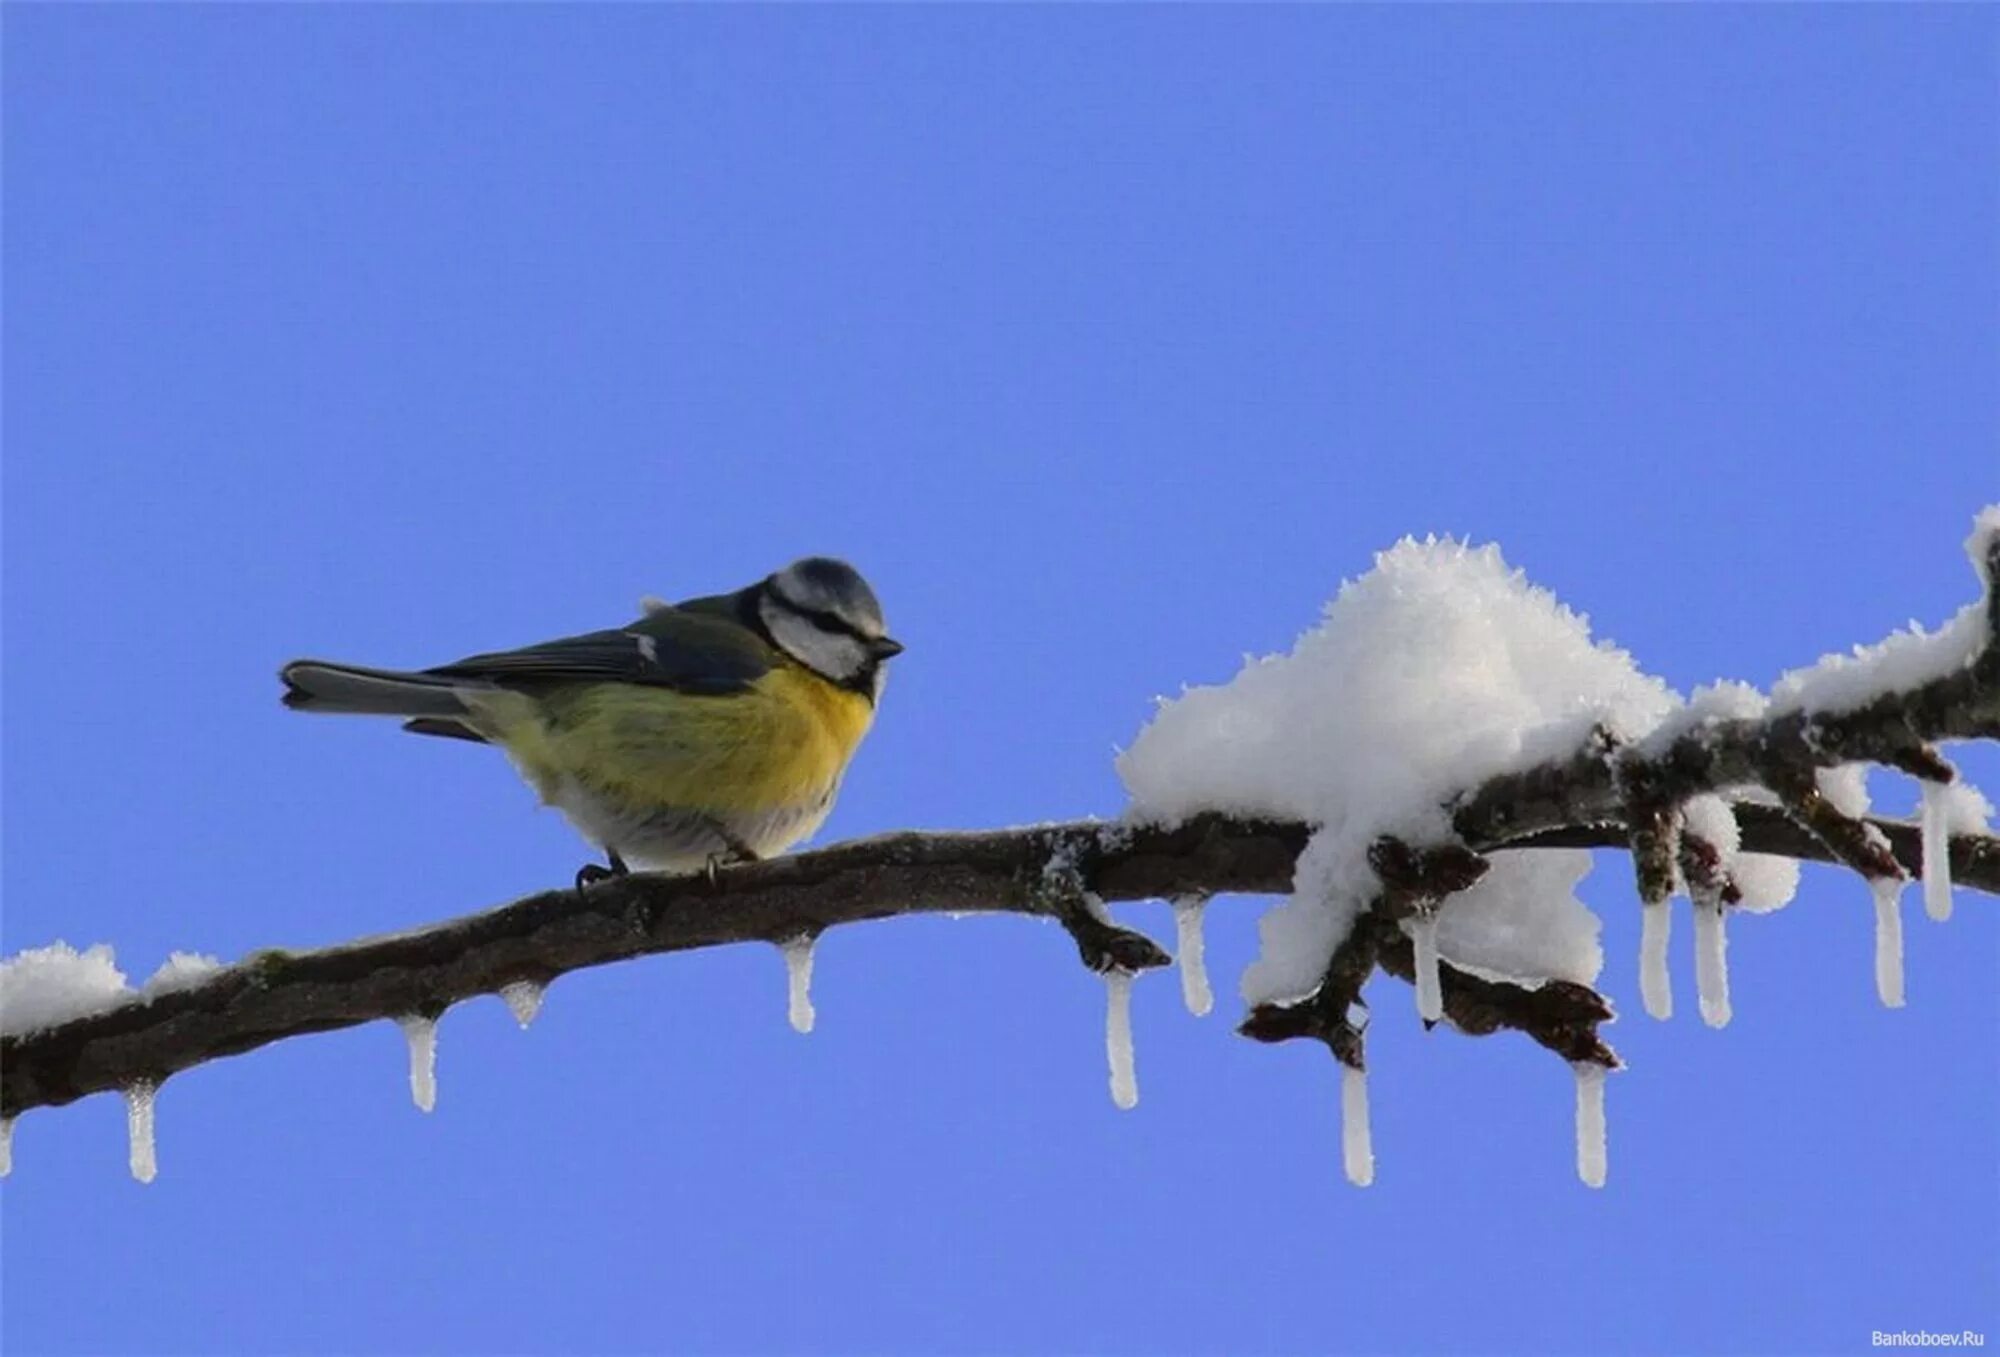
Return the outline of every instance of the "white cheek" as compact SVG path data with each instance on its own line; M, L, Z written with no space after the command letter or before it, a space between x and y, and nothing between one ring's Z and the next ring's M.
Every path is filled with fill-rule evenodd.
M766 622L779 646L809 668L836 680L844 680L862 671L867 658L861 643L850 637L826 632L803 620L782 611L773 610L766 613Z

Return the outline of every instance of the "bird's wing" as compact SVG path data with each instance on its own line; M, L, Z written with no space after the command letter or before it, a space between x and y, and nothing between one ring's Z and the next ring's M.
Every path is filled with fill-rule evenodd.
M653 612L625 628L587 633L509 651L478 655L424 672L441 677L479 680L504 685L610 681L665 687L696 694L725 694L744 690L770 670L775 657L759 637L733 620L667 608Z

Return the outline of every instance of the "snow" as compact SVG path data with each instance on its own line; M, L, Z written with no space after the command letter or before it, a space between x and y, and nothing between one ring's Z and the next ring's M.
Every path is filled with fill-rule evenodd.
M1183 997L1187 1010L1195 1016L1204 1016L1213 1009L1213 995L1205 965L1205 946L1203 920L1207 897L1200 895L1174 897L1171 903L1176 923L1177 941L1177 961L1181 976Z
M1352 924L1379 885L1363 854L1342 840L1321 831L1312 837L1294 865L1294 893L1288 900L1264 912L1259 919L1260 959L1247 969L1238 988L1247 1002L1286 1002L1308 995L1318 986L1326 961L1351 930Z
M1991 802L1974 786L1961 777L1944 788L1942 796L1948 830L1953 835L1969 835L1987 833L1995 809Z
M1098 849L1105 853L1119 853L1131 846L1134 839L1134 828L1130 822L1119 820L1097 822L1095 836Z
M175 950L144 984L142 991L147 998L193 987L201 983L223 968L222 963L214 956Z
M1773 712L1780 714L1794 710L1840 712L1860 707L1883 692L1911 688L1963 668L1975 658L1988 640L1984 600L1966 605L1936 632L1928 632L1917 622L1874 645L1856 646L1850 655L1827 655L1814 665L1785 673L1773 688ZM1987 557L2000 533L2000 504L1986 506L1976 517L1971 535L1965 540L1965 550L1986 591L1992 591L1995 582L1987 578Z
M781 948L787 969L788 987L788 1020L794 1030L802 1034L810 1033L815 1026L816 1012L811 1000L810 991L814 960L815 938L811 935L801 935L782 944Z
M1965 539L1964 548L1969 559L1987 589L1991 590L1997 583L1988 576L1987 562L1996 541L2000 541L2000 503L1985 506L1975 517L1973 532Z
M419 1015L407 1015L396 1020L406 1038L409 1052L409 1081L413 1100L418 1109L427 1113L434 1110L436 1103L436 1020Z
M141 1081L124 1089L128 1118L129 1165L133 1178L142 1183L151 1183L157 1175L155 1124L155 1106L158 1084Z
M1342 1134L1344 1171L1351 1184L1363 1187L1370 1186L1375 1178L1366 1076L1363 1070L1342 1064Z
M1720 871L1737 886L1742 898L1725 907L1719 890L1698 888L1684 879L1679 884L1694 902L1697 995L1703 1019L1711 1027L1725 1026L1731 1018L1726 959L1726 910L1736 908L1765 913L1782 907L1794 897L1799 879L1799 863L1788 857L1740 852L1741 833L1732 803L1722 795L1704 794L1690 798L1682 807L1682 833L1703 841L1718 850ZM1648 1014L1663 1020L1672 1014L1672 1001L1666 961L1670 927L1668 909L1663 905L1642 910L1641 991ZM1821 771L1822 785L1836 802L1866 810L1865 769L1858 764Z
M111 945L100 943L79 952L64 941L58 941L46 947L29 949L0 961L0 1036L20 1036L111 1008L134 997L123 972L118 969Z
M1682 830L1710 843L1722 857L1721 868L1743 896L1731 909L1745 909L1759 916L1787 906L1798 891L1798 860L1764 853L1739 853L1743 833L1736 821L1736 812L1725 797L1705 795L1688 799L1682 810ZM1844 771L1825 770L1833 794L1848 805L1860 805L1859 816L1868 812L1868 787L1862 765L1848 765ZM1749 791L1739 791L1746 800Z
M1813 665L1788 671L1772 687L1772 713L1780 715L1795 711L1838 713L1860 708L1884 692L1907 690L1969 665L1986 643L1986 627L1983 601L1967 604L1937 631L1928 633L1917 621L1873 645L1855 645L1850 655L1828 654Z
M1945 794L1950 784L1927 781L1921 783L1921 871L1925 909L1930 918L1939 922L1948 921L1952 912L1952 891L1949 860L1949 829Z
M1683 833L1698 837L1717 849L1721 856L1724 870L1737 852L1741 842L1739 825L1730 804L1720 795L1703 794L1689 798L1681 808Z
M1586 985L1593 983L1602 969L1601 922L1574 892L1593 867L1589 850L1500 850L1488 855L1489 871L1469 889L1445 899L1438 908L1438 947L1443 958L1459 968L1490 979L1502 979L1531 986L1545 979L1563 979Z
M1814 770L1819 791L1841 814L1857 819L1867 815L1872 805L1867 783L1868 766L1859 762Z
M1900 900L1906 881L1903 877L1872 877L1869 883L1875 906L1876 921L1875 938L1875 973L1878 996L1885 1007L1898 1008L1904 1006L1904 967Z
M1443 1010L1438 945L1438 919L1435 910L1420 910L1403 924L1413 943L1416 1003L1420 1017L1427 1023L1436 1023L1443 1018Z
M1642 928L1640 970L1640 986L1645 1010L1655 1019L1664 1021L1672 1017L1672 996L1667 961L1671 917L1668 901L1646 903L1642 908Z
M1735 680L1720 680L1697 687L1683 706L1667 714L1649 734L1643 744L1644 753L1656 756L1675 740L1704 731L1720 723L1761 719L1769 708L1769 699L1751 684Z
M1735 908L1757 913L1767 913L1782 908L1795 897L1800 877L1800 863L1792 858L1770 854L1742 853L1729 862L1728 869L1742 896Z
M130 986L109 944L98 943L80 952L62 940L43 948L27 949L0 962L0 1035L19 1036L97 1013L131 1000L153 998L197 985L224 968L214 956L176 950L137 990Z
M1193 688L1162 706L1117 764L1138 821L1171 823L1203 810L1300 819L1319 827L1295 872L1293 900L1261 921L1262 954L1244 978L1244 995L1253 1002L1296 1000L1316 988L1328 956L1348 932L1355 910L1377 887L1364 853L1373 838L1392 833L1419 844L1448 840L1447 798L1466 786L1576 748L1600 723L1627 741L1652 730L1679 702L1660 680L1641 673L1621 649L1592 641L1586 621L1507 566L1498 549L1436 539L1406 540L1377 556L1373 571L1343 586L1316 626L1286 655L1253 659L1226 685ZM1566 939L1557 962L1572 961Z
M1698 1002L1704 1022L1711 1027L1719 1028L1728 1025L1732 1015L1728 986L1724 910L1719 901L1696 901L1693 913L1696 950L1696 971Z
M1936 631L1909 630L1784 675L1768 697L1742 682L1723 680L1698 688L1685 703L1613 645L1592 640L1587 621L1507 566L1497 547L1408 538L1376 556L1373 570L1345 585L1288 653L1247 659L1233 679L1166 698L1117 765L1130 798L1129 822L1173 824L1199 812L1303 820L1316 830L1295 868L1291 898L1260 919L1260 956L1243 976L1242 993L1251 1003L1296 1001L1316 989L1328 958L1380 887L1365 859L1370 842L1387 833L1418 845L1451 841L1448 799L1466 788L1582 747L1593 726L1651 753L1717 725L1799 711L1840 711L1963 667L1987 641L1983 604L1968 605ZM1797 891L1796 862L1740 852L1733 814L1723 797L1709 795L1688 806L1691 825L1719 848L1746 910L1782 908ZM1543 939L1526 930L1511 964L1520 979L1578 970L1596 939ZM1867 769L1854 765L1817 773L1823 795L1850 817L1868 812ZM2000 504L1981 511L1966 549L1984 578L1986 554L2000 538ZM1440 920L1440 955L1454 963L1448 915ZM1712 1012L1720 998L1720 966L1709 964ZM1719 943L1719 918L1701 924L1702 936Z
M10 1176L12 1167L12 1145L15 1117L0 1117L0 1178Z
M1591 1062L1577 1062L1573 1065L1576 1093L1575 1126L1578 1175L1585 1184L1593 1188L1603 1188L1607 1175L1606 1129L1604 1096L1607 1071L1604 1066Z
M1127 970L1114 968L1103 973L1107 989L1106 1046L1111 1097L1115 1105L1122 1110L1134 1109L1138 1101L1131 1019L1131 996L1134 974Z
M527 1029L538 1015L544 1000L547 986L533 981L521 980L502 985L499 994L522 1030Z

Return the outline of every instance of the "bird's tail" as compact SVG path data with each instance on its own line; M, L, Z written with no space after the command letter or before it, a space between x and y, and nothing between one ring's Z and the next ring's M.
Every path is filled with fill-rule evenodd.
M453 718L468 715L468 708L458 695L465 683L427 674L361 667L313 660L298 660L286 665L279 673L287 688L282 698L286 707L308 711L381 715L411 718Z

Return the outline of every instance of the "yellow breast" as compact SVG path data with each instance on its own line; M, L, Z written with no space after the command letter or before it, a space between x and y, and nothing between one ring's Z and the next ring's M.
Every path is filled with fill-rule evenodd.
M539 705L539 720L510 729L504 738L510 752L546 793L553 780L566 776L631 804L731 813L818 804L831 794L872 720L873 706L865 697L832 684L800 666L782 662L741 694L693 696L664 688L622 684L580 685L547 694Z

